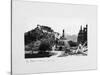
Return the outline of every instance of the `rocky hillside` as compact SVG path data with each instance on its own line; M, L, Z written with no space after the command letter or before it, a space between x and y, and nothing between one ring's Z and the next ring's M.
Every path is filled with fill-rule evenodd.
M66 35L66 37L65 35L66 39L70 41L77 42L77 35Z

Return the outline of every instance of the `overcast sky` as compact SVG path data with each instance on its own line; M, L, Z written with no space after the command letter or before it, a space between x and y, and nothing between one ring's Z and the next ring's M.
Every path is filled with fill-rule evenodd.
M85 20L83 20L79 18L35 18L31 20L33 21L32 22L26 25L25 29L25 33L26 32L33 29L37 27L37 23L38 24L51 27L55 32L60 32L58 33L62 34L62 30L64 29L67 36L67 34L71 35L76 34L78 33L81 25L84 26L86 25L84 21Z

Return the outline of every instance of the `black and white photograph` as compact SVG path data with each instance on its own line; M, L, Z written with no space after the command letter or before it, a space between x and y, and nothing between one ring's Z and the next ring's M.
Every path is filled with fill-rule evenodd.
M97 53L96 48L97 50L97 42L96 38L97 34L96 30L97 26L97 6L93 5L77 4L58 3L46 2L36 2L29 0L24 0L26 1L20 0L14 0L12 4L12 70L13 74L25 74L38 73L42 73L68 71L74 71L85 70L96 69L97 67L96 68L97 62L96 64L97 56L96 58Z
M25 58L43 58L58 57L66 57L67 59L67 56L87 56L88 54L88 41L87 37L88 39L87 33L88 35L88 24L84 25L70 25L69 27L65 25L46 25L38 24L34 26L33 24L32 29L24 33L24 37L25 49Z

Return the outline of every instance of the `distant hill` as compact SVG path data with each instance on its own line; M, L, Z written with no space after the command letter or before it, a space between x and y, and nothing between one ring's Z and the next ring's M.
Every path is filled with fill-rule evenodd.
M77 35L65 35L66 39L69 40L76 42L77 42Z
M49 28L51 27L45 26L37 25L37 27L27 32L26 31L24 35L25 41L25 45L29 44L34 41L44 39L49 39L49 40L53 37L54 39L54 35L49 33L55 32L52 30L54 29Z

